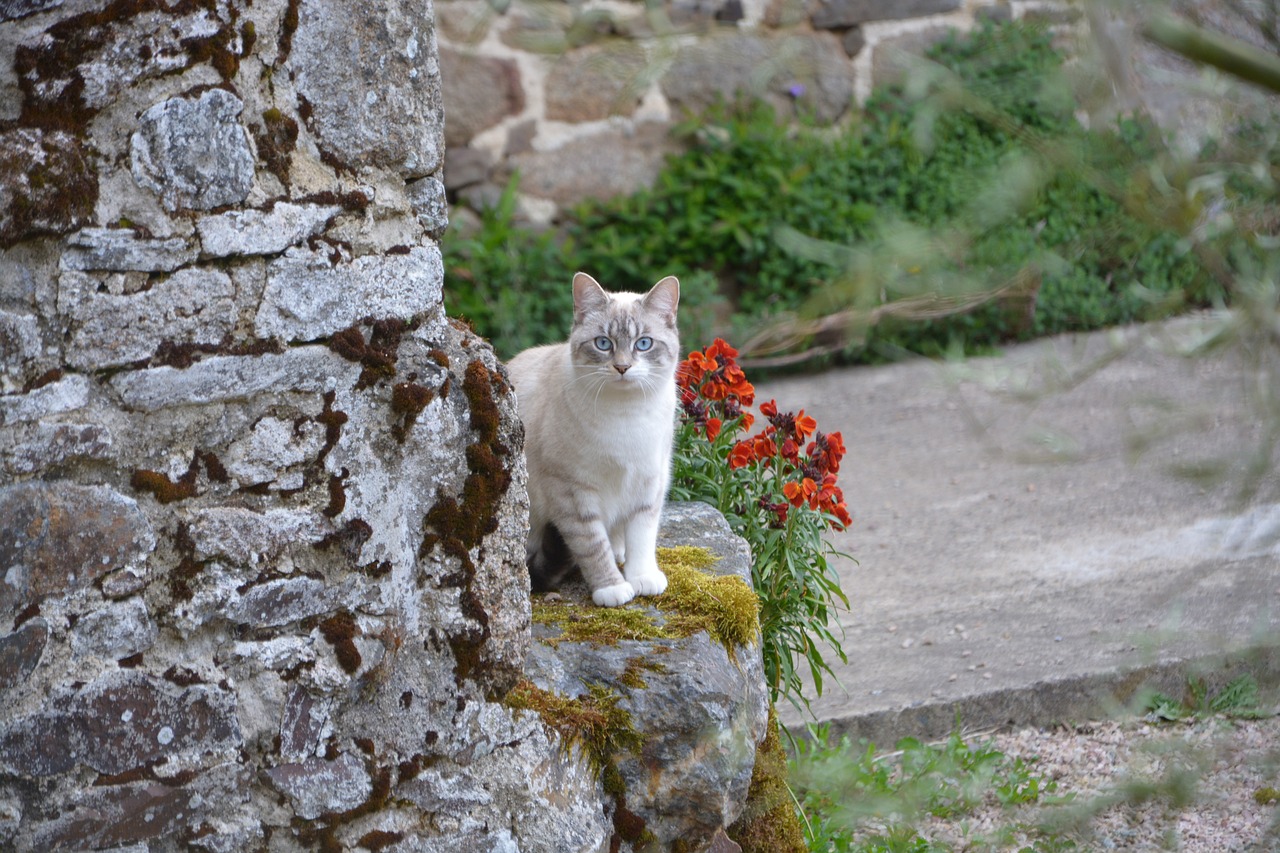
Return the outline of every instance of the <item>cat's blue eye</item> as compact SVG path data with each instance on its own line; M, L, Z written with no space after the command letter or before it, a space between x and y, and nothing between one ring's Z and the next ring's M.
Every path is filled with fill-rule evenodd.
M611 339L605 336L600 336L594 339L594 344L597 349L603 352L607 352L611 350L613 346Z
M645 336L636 340L635 345L635 349L642 352L650 350L654 344L650 337Z

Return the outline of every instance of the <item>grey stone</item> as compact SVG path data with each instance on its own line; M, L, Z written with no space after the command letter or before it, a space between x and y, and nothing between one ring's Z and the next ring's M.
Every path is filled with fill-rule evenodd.
M877 42L873 49L872 58L872 73L873 83L878 86L898 85L904 81L912 66L913 61L924 55L930 47L948 37L952 31L949 27L938 26L894 36Z
M674 107L700 112L721 99L729 101L743 95L764 96L786 115L797 102L812 111L821 122L835 122L849 109L853 96L853 68L837 37L828 33L819 33L778 36L741 32L706 40L683 48L661 81L661 89Z
M0 0L0 21L16 20L33 14L60 6L65 0Z
M229 606L226 616L229 620L253 627L272 627L284 625L326 612L335 606L334 596L330 595L323 581L301 577L274 580L251 587Z
M330 724L328 703L313 696L307 690L296 686L291 692L285 706L280 725L280 756L288 761L297 762L316 756L321 745L322 735Z
M113 853L147 853L172 848L174 839L192 837L211 828L217 830L229 824L219 817L223 811L234 813L244 809L248 802L252 783L252 772L233 763L224 763L201 771L186 783L149 781L87 787L72 794L60 814L46 822L35 824L20 852L57 850L69 853L109 850ZM235 850L252 849L254 845L247 843ZM252 839L252 832L241 837Z
M440 307L442 295L443 265L439 248L433 244L412 248L407 254L359 257L348 263L332 264L326 254L296 249L269 265L267 283L255 322L255 333L260 337L272 337L289 341L317 339L349 327L364 317L408 319Z
M153 530L134 500L106 487L29 481L0 488L0 515L9 534L0 540L0 619L16 614L32 602L88 586L95 578L117 569L138 567L155 546Z
M649 64L642 45L619 41L604 45L589 46L564 54L552 67L544 81L546 116L550 121L581 122L605 119L613 115L629 115L634 112L647 81L644 76Z
M67 251L62 255L61 264L65 269L81 271L124 271L169 272L196 260L196 251L185 239L178 237L163 239L146 239L138 237L131 229L85 228L70 237Z
M296 542L316 542L330 532L330 524L316 513L303 510L275 508L262 512L240 507L214 507L195 511L190 518L190 535L195 554L201 560L224 557L237 564L250 565L275 556Z
M43 618L36 617L22 624L19 628L8 634L0 637L0 691L24 684L38 665L50 635L48 624Z
M437 239L449 225L449 212L445 186L436 176L429 176L409 184L406 188L409 202L419 222L430 236Z
M122 599L134 595L147 587L149 579L145 572L131 569L122 569L105 576L102 580L101 587L104 597L111 599Z
M92 383L88 378L78 374L72 374L26 393L0 397L0 426L27 422L80 409L88 405Z
M79 227L91 219L98 194L98 183L81 144L73 135L60 131L20 128L0 132L0 248L6 248L28 237L40 234L62 234Z
M606 685L620 696L619 707L628 711L642 743L638 751L622 750L613 756L626 787L626 804L664 846L682 838L694 849L705 849L719 830L736 820L749 788L757 744L764 738L768 715L768 696L758 644L734 649L733 655L704 631L682 640L654 642L626 641L611 645L535 642L526 664L526 676L538 687L566 696L585 695L591 685ZM664 512L659 546L687 545L706 548L720 559L709 571L736 576L751 584L751 554L745 542L732 534L722 516L707 504L670 504ZM644 686L629 686L618 679L633 659L655 664L654 669L643 673ZM534 639L554 638L559 630L534 624ZM562 591L569 601L587 600L584 588L577 586Z
M283 490L301 487L301 473L289 474L286 469L316 458L325 442L325 428L312 420L295 426L294 422L268 416L255 423L249 435L232 443L223 459L228 474L244 486L274 483Z
M587 198L601 199L632 192L650 184L656 177L666 155L677 148L668 136L666 125L642 123L633 133L612 129L573 140L554 150L530 152L512 157L507 162L507 168L521 172L521 191L530 195L549 199L561 205L570 205Z
M819 29L843 28L870 21L897 20L923 17L955 11L961 7L961 0L822 0L811 15L812 26Z
M165 208L171 211L183 209L205 210L242 201L247 197L254 180L254 160L245 129L238 120L244 104L236 96L216 87L195 98L174 98L151 107L141 117L138 130L132 137L130 151L133 175L139 184L157 194Z
M842 46L849 57L855 57L860 54L866 44L866 39L865 34L861 26L853 26L846 31L842 38Z
M40 712L14 720L0 728L0 765L6 772L37 777L53 776L83 765L104 774L118 774L162 760L221 753L241 746L234 694L215 688L196 686L183 689L164 681L136 672L111 672L78 689L50 697Z
M43 346L41 341L39 322L35 315L0 310L0 374L14 377L42 356Z
M113 446L113 436L106 427L95 424L67 423L47 424L39 423L31 437L14 447L11 455L5 462L6 470L16 474L28 474L75 459L105 459Z
M488 176L494 164L491 156L485 150L459 146L449 148L445 156L443 172L446 190L453 191L484 181Z
M362 761L348 754L343 754L331 761L318 758L299 763L282 764L265 772L273 787L288 797L296 814L305 819L312 820L326 813L347 811L360 805L367 800L372 792L372 781Z
M327 221L342 210L336 205L303 205L279 201L268 211L250 209L199 218L196 225L204 255L214 257L276 254L298 244L321 231Z
M217 345L229 337L236 324L235 289L228 275L220 270L190 268L180 270L141 293L122 295L82 293L82 282L69 273L60 277L60 287L78 291L74 296L68 292L66 303L72 305L73 328L66 355L69 364L87 370L127 364L151 357L163 343Z
M137 598L102 606L79 619L71 632L72 650L79 656L96 655L103 658L118 659L132 656L150 649L156 643L157 629L150 616L145 602Z
M518 68L515 61L483 57L445 48L440 51L440 66L448 85L444 91L444 106L448 119L444 128L448 147L464 146L479 133L497 124L508 117L517 115L524 110L525 99Z
M216 356L202 360L188 368L161 367L121 373L111 379L111 385L128 408L144 411L154 411L171 407L249 399L263 393L277 393L283 389L308 392L322 392L354 385L361 367L341 358L324 346L293 347L283 353L254 356ZM3 398L0 398L0 414L3 414Z
M393 169L414 178L438 171L444 151L444 118L432 3L415 0L385 0L373 15L365 7L338 0L317 0L300 6L288 64L295 78L298 93L312 108L308 123L320 139L321 145L347 166L354 169L371 166Z

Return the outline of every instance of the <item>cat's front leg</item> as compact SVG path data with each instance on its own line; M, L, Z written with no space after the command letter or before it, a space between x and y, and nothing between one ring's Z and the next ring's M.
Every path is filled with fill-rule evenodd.
M627 522L625 539L628 558L624 566L624 577L638 595L651 596L662 594L667 586L667 579L656 563L656 545L662 503L658 502L641 508Z
M616 607L628 603L637 592L618 570L609 534L600 511L582 495L570 511L557 523L572 557L592 591L593 602L598 606Z

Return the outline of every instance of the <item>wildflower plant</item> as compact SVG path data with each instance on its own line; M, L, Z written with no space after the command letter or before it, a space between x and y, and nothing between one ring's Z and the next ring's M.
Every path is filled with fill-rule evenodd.
M674 456L672 499L702 501L716 506L753 550L753 584L760 599L764 665L774 702L782 694L798 708L807 709L809 702L802 692L802 668L806 664L818 695L822 692L824 676L833 673L822 649L827 646L843 661L848 660L832 630L838 606L849 606L829 559L842 555L825 539L826 532L843 530L852 523L837 479L845 449L840 432L824 434L806 412L781 412L773 399L758 405L761 428L753 434L755 390L737 362L737 351L719 338L703 351L693 351L677 370L681 409Z

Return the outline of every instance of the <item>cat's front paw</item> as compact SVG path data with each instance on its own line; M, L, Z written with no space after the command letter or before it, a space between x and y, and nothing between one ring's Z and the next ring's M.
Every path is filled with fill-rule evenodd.
M593 590L592 597L593 601L597 606L608 607L617 607L627 603L635 597L636 589L627 580L621 583Z
M656 565L643 571L638 571L627 576L627 581L635 590L636 594L643 596L656 596L664 592L668 585L668 581L664 573Z

